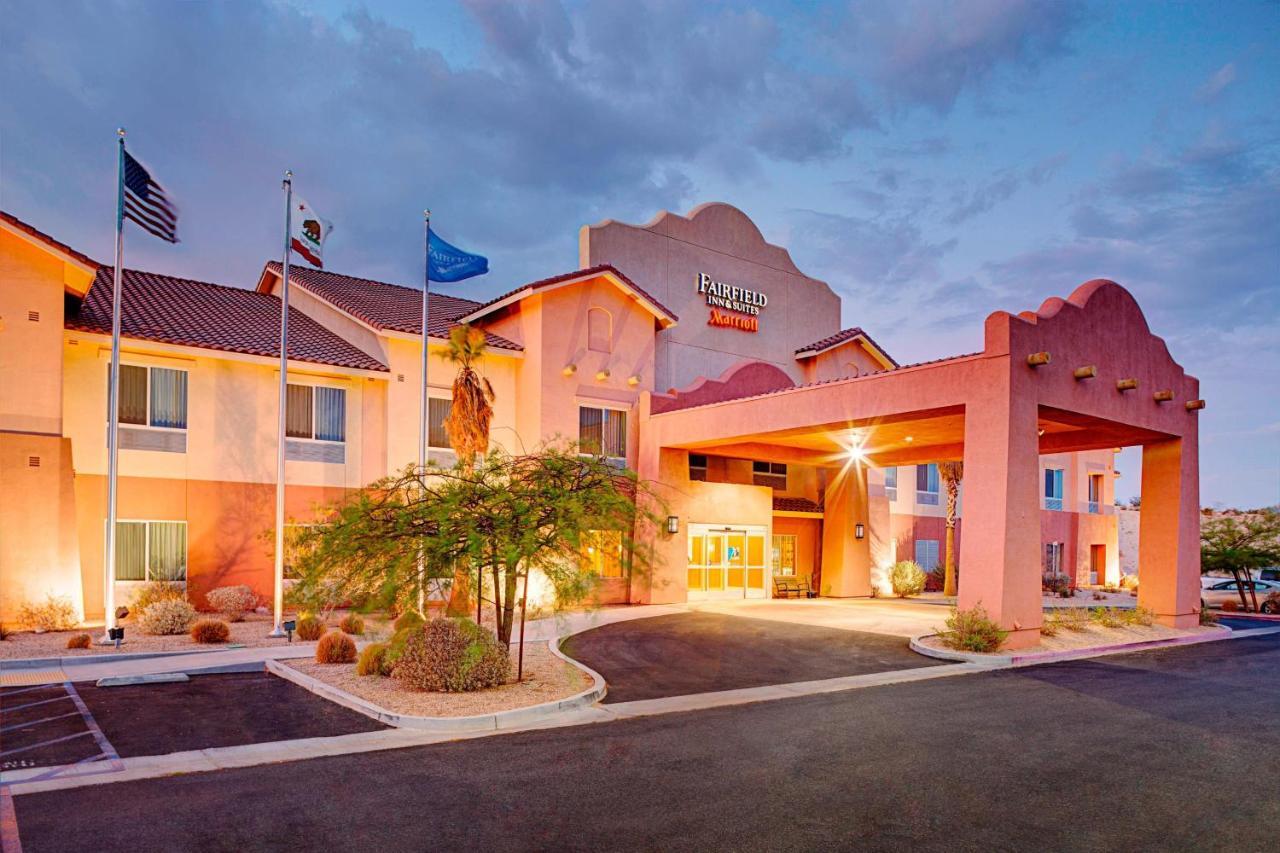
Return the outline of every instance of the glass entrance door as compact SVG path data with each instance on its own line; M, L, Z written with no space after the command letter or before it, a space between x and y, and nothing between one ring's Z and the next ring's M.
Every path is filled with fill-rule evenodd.
M764 597L764 586L766 559L765 539L767 530L763 527L720 527L709 525L690 525L689 536L688 581L689 599Z

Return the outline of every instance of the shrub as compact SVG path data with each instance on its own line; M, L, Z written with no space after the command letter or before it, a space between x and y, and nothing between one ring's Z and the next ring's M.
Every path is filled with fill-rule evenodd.
M153 600L138 616L139 626L144 633L154 635L175 635L185 633L198 616L194 607L184 599Z
M357 676L382 675L389 674L385 667L388 644L384 643L372 643L360 652L356 666Z
M215 588L205 596L212 609L222 614L227 621L232 622L243 621L245 613L254 610L258 603L258 596L248 585L235 585Z
M227 622L216 619L201 619L191 627L190 634L193 641L197 643L208 644L226 643L230 637L230 628Z
M348 613L341 618L339 625L340 629L346 634L355 635L363 635L365 627L364 621L358 614L352 613Z
M297 619L295 631L301 641L312 641L320 639L325 631L325 626L323 621L315 615L307 614Z
M1067 607L1053 609L1052 613L1056 626L1074 632L1082 632L1088 629L1089 619L1084 608Z
M77 633L68 638L66 645L66 649L86 649L90 648L92 642L91 637L88 633Z
M1113 628L1122 626L1125 622L1124 618L1117 609L1110 607L1090 608L1089 618L1094 622L1104 627Z
M1043 619L1040 630L1041 636L1054 637L1059 633L1059 626L1058 621L1055 615L1051 613Z
M0 641L7 640L12 632L0 621Z
M1120 611L1124 622L1129 625L1148 626L1152 625L1154 621L1154 613L1149 609L1142 607L1136 607Z
M924 589L926 578L925 574L919 565L911 561L901 561L894 564L890 570L890 584L895 595L902 598L920 594Z
M140 618L149 606L160 601L180 601L186 598L183 586L179 583L160 581L150 581L138 588L132 597L131 604L133 613Z
M437 618L410 632L392 672L393 677L418 691L468 692L503 684L510 678L510 659L507 649L488 631L467 618Z
M1133 591L1137 591L1139 584L1139 580L1137 574L1124 574L1120 580L1120 587L1123 589Z
M78 624L76 608L69 596L56 596L48 594L44 603L38 604L28 602L23 604L19 611L19 619L37 633L70 630Z
M1199 613L1199 621L1202 626L1207 626L1216 625L1218 622L1218 618L1211 610L1206 607L1201 609Z
M952 609L951 615L946 621L947 630L937 634L943 643L953 649L976 652L993 652L999 649L1007 637L1009 632L1001 629L997 623L990 619L982 606L978 604L969 610Z
M315 658L318 663L331 664L351 663L356 661L357 654L355 642L346 634L339 630L333 630L323 635L317 645Z
M1266 599L1260 606L1261 612L1269 614L1280 614L1280 592L1273 592L1267 595ZM0 638L3 638L3 627L0 625Z
M1098 601L1102 601L1107 599L1103 592L1098 591L1094 591L1091 596L1093 600Z
M398 633L406 628L424 625L426 620L415 611L407 611L396 618L393 624L393 633Z

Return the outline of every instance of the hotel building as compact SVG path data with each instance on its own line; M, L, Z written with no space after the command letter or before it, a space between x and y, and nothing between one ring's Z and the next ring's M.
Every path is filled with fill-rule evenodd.
M827 284L806 275L738 209L706 203L685 216L664 212L643 226L607 221L579 230L579 269L529 283L487 302L432 294L430 325L430 456L441 464L453 461L443 427L454 370L442 357L450 327L466 321L486 331L489 347L478 368L496 390L492 442L515 453L556 437L577 439L653 483L673 529L636 531L654 559L645 576L629 576L627 560L596 553L601 603L632 603L771 596L776 575L806 577L824 597L887 594L886 568L896 560L912 558L928 569L944 560L946 492L935 463L963 459L965 474L957 538L961 604L980 602L1022 642L1038 624L1041 575L1060 571L1082 584L1118 581L1117 523L1113 511L1114 447L1144 445L1143 595L1164 622L1186 623L1198 605L1189 524L1198 524L1195 458L1196 381L1174 364L1126 291L1111 282L1093 282L1030 313L994 312L985 325L983 352L902 366L861 327L841 328L841 300ZM269 260L257 280L232 287L131 270L124 273L117 594L148 578L184 578L194 602L214 587L242 582L271 595L281 265ZM9 214L1 214L0 239L0 617L10 620L21 601L69 594L88 619L103 614L111 270ZM421 290L297 265L291 266L286 513L295 525L314 523L320 506L417 459ZM1150 478L1169 486L1164 501L1147 493Z

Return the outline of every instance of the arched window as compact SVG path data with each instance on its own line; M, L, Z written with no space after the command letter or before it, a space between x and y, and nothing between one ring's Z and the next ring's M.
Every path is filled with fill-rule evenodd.
M608 353L612 351L612 318L607 310L597 307L593 307L588 310L588 348L592 351Z

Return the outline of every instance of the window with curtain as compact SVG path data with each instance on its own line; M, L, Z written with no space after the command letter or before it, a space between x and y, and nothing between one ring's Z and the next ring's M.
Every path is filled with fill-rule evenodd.
M917 502L921 504L937 505L939 501L939 476L936 464L916 465L917 493Z
M182 429L187 428L188 372L184 370L134 365L120 365L120 391L118 403L118 419L121 424Z
M428 441L429 447L440 449L451 449L448 433L445 427L445 423L452 410L452 399L430 398L429 403L429 418Z
M345 389L317 386L288 384L286 391L286 433L287 437L337 442L345 442Z
M581 567L603 578L619 578L623 576L623 545L621 532L616 530L592 530L584 537L581 550Z
M580 421L579 440L582 452L612 458L626 458L626 412L585 406L580 408Z
M116 581L185 581L187 572L187 524L180 521L118 521L116 529Z

